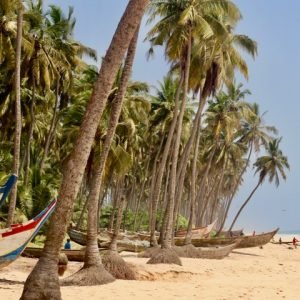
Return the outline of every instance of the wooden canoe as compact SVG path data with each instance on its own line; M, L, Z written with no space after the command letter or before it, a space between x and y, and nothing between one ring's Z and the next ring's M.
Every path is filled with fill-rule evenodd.
M197 227L193 229L192 230L192 236L196 236L200 238L208 235L212 230L216 222L216 219L214 222L204 227ZM187 233L187 232L186 228L185 230L177 230L175 233L175 237L185 237Z
M85 251L86 250L67 250L63 249L60 252L60 253L64 253L67 257L69 261L75 261L82 262L84 261ZM43 252L43 248L30 247L26 247L23 253L22 252L22 256L26 257L35 258L39 258L42 254Z
M197 247L223 246L226 245L231 244L239 239L240 241L236 248L245 248L262 246L268 243L277 232L279 229L278 227L276 230L266 233L259 234L254 236L251 235L247 236L231 237L225 238L227 237L205 238L192 238L192 244ZM180 246L184 245L184 238L174 238L175 245Z
M231 252L234 249L238 246L239 242L239 241L236 242L225 246L205 247L198 248L199 250L199 258L210 259L222 259L228 256Z
M122 251L134 252L138 252L142 251L146 249L146 246L144 245L139 244L138 241L135 244L134 241L127 241L124 239L120 240L118 240L117 243L118 248L122 249ZM68 232L69 235L71 240L81 245L85 246L87 237L86 233L81 232L73 229L69 229ZM101 234L98 238L98 244L99 248L108 248L110 243L110 239L101 237Z

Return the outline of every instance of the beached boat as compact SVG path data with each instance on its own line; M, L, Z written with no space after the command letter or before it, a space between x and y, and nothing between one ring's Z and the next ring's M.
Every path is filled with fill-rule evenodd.
M16 182L18 177L14 174L13 174L11 175L10 175L6 182L6 183L1 186L0 187L0 196L1 194L0 203L0 207L1 207L9 193Z
M63 249L59 252L66 255L68 259L68 261L77 261L81 262L84 261L85 252L84 248L83 250L79 249L80 250L67 250ZM35 258L40 258L43 252L43 248L30 247L26 247L23 252L22 255L22 256L26 257Z
M6 266L18 258L21 254L27 245L38 232L44 223L49 217L54 210L56 204L56 200L54 200L38 215L33 219L23 224L16 224L11 226L13 227L0 230L0 269Z
M238 246L239 242L238 240L237 242L224 246L206 247L198 248L199 252L199 258L208 259L222 259L228 256L232 251L234 249Z
M214 222L204 227L197 227L193 229L192 230L192 236L195 236L199 238L206 236L212 231L217 220L214 221ZM177 230L175 233L175 237L185 237L187 233L187 230Z
M240 241L236 248L245 248L262 246L268 243L277 232L279 229L278 227L276 230L266 233L264 233L252 236L252 235L247 236L229 237L204 238L192 238L192 244L197 247L202 247L219 246L231 244L237 240L241 240ZM180 246L184 245L184 238L174 238L175 245Z
M117 240L117 245L119 249L120 247L119 251L124 251L135 252L139 252L145 250L148 246L144 244L137 240L137 241L130 240L123 236L122 240ZM78 231L73 229L69 229L68 232L69 235L71 240L81 245L85 246L86 244L87 237L86 233ZM98 247L101 248L108 248L110 243L110 238L105 238L100 235L99 237L98 235Z

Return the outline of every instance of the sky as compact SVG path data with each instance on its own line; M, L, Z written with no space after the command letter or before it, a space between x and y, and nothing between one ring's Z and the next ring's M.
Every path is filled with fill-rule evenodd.
M234 0L242 12L243 18L235 32L248 35L258 43L258 56L254 61L246 56L250 73L248 83L238 76L237 81L243 83L245 88L250 89L253 94L246 100L259 103L261 112L267 112L264 119L267 125L274 125L279 131L279 135L283 137L281 149L288 157L291 168L286 182L282 181L278 189L274 184L267 181L260 187L249 204L242 213L235 228L243 228L247 231L265 232L279 226L282 231L300 230L300 197L299 193L300 189L300 141L298 132L300 121L299 115L300 107L298 89L300 82L300 38L298 30L300 26L300 0L274 0L270 1L254 0ZM69 5L75 8L74 14L77 20L74 35L75 39L97 50L99 59L104 56L121 16L128 2L127 0L44 0L44 5L53 4L59 5L66 12ZM154 86L161 80L168 70L168 66L164 59L163 50L157 48L154 58L149 61L146 60L146 53L149 45L143 41L148 29L144 21L141 29L133 73L133 79L145 81ZM253 172L249 171L245 178L244 183L234 201L229 218L229 223L243 202L257 183L258 178L254 176Z

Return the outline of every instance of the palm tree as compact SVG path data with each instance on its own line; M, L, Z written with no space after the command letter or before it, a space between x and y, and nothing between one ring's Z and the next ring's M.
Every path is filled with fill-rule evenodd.
M22 129L21 100L20 73L21 73L21 53L22 41L23 19L23 6L20 0L18 4L17 32L16 58L15 75L15 123L16 123L15 127L14 150L13 169L13 173L18 176L19 172L20 153L21 131ZM7 228L12 224L15 210L17 194L17 184L15 184L12 190L11 195L7 220Z
M258 188L264 181L265 177L269 177L269 182L273 182L275 179L275 184L278 188L280 181L280 175L285 181L286 179L285 169L289 169L289 165L287 157L283 155L282 151L278 148L281 141L281 137L273 140L269 142L266 148L267 155L258 158L254 164L254 166L256 169L255 174L258 173L259 175L259 179L257 184L252 191L237 213L229 229L231 231L237 220L242 211L250 200Z
M128 48L127 55L122 73L119 87L116 98L113 102L112 110L110 116L108 128L103 147L100 156L100 161L94 173L88 198L88 221L87 244L85 255L85 261L83 269L70 278L69 278L64 282L75 284L85 285L91 282L91 277L99 279L93 281L93 284L104 284L113 281L112 275L106 274L101 262L101 259L98 248L98 208L99 198L101 190L103 173L109 152L120 115L123 101L126 91L129 79L131 74L138 36L139 28L139 24ZM98 277L94 275L98 273ZM115 242L115 248L116 246L116 240Z
M267 143L272 140L271 134L277 134L277 129L273 126L264 125L264 121L263 118L264 114L260 115L258 103L248 104L247 102L243 109L243 117L241 126L241 130L239 133L240 139L239 137L238 143L243 144L247 147L248 151L248 155L246 160L237 180L231 196L227 204L222 223L218 231L219 233L223 230L232 201L236 193L241 182L243 176L248 168L251 157L253 150L257 153L260 151L261 146L265 146L269 144ZM250 94L249 90L242 91L240 90L241 86L240 84L237 88L231 87L229 89L229 95L231 99L235 99L236 102L242 99L248 94Z
M66 164L64 170L62 183L60 188L57 206L55 211L51 218L48 231L43 254L38 263L33 270L26 281L21 299L23 300L35 298L36 299L49 298L57 300L61 300L57 271L58 254L70 219L74 201L78 192L82 179L84 171L91 148L94 141L96 131L103 111L106 103L107 97L118 69L135 31L137 26L140 22L149 0L131 0L128 5L120 22L102 64L98 79L95 86L91 99L87 106L85 114L77 140Z

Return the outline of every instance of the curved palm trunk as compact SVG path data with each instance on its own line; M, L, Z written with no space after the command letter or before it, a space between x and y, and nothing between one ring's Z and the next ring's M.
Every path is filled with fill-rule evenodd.
M126 9L120 21L109 48L102 63L100 71L91 99L88 104L79 133L76 143L65 168L57 205L54 213L51 218L47 234L43 255L29 276L25 284L21 300L33 299L43 299L60 300L61 298L57 273L58 254L63 241L66 230L70 220L74 202L80 186L89 154L93 143L97 128L116 74L135 31L142 17L149 0L131 0L128 4Z
M243 204L236 215L229 229L229 233L231 231L237 220L240 214L244 208L250 200L251 199L253 195L261 184L262 183L262 179L261 178L258 182L258 183L250 194L249 196Z
M196 187L197 167L198 155L199 151L200 133L200 128L199 128L196 139L194 147L195 147L193 161L192 169L191 188L191 200L190 215L189 220L186 237L185 238L185 245L191 244L192 234L192 229L193 225L195 222L195 216L196 196Z
M191 28L189 28L189 34L188 38L186 59L184 71L184 82L183 97L181 105L181 109L178 118L177 127L177 131L175 137L175 143L172 156L172 163L170 175L170 188L169 201L167 209L166 220L167 220L166 233L162 241L162 248L171 248L171 242L173 223L174 206L175 200L177 169L178 159L180 144L183 118L185 110L188 90L189 77L190 67L191 54L192 38Z
M119 89L111 111L107 133L100 158L99 166L96 171L88 200L88 221L87 244L85 258L85 266L91 266L95 260L101 259L98 249L98 245L97 238L98 232L97 211L98 203L102 182L102 178L105 165L120 115L123 101L131 74L135 53L139 30L139 25L138 25L129 46L121 78ZM97 251L93 251L95 247L97 247ZM96 255L98 259L95 258Z
M176 222L176 220L178 213L182 197L185 177L190 154L196 138L200 137L200 132L199 134L200 129L201 119L202 113L206 102L206 98L202 98L200 94L200 96L198 108L195 119L193 124L192 131L191 135L187 144L185 147L182 157L179 163L177 175L177 179L178 185L176 189L176 199L178 200L175 205L174 214L174 222Z
M204 196L206 188L205 186L207 178L208 178L209 171L210 171L213 159L216 149L216 147L214 147L214 148L210 154L208 164L207 164L203 178L202 177L200 185L196 198L199 201L204 199ZM204 213L204 211L201 207L201 211L198 220L198 224L200 224L200 220L201 220ZM205 203L204 202L202 207L203 207L207 204Z
M20 1L19 6L17 21L17 36L16 55L15 78L15 123L16 121L15 130L14 146L13 169L13 173L18 176L19 172L20 156L20 146L22 125L21 104L21 95L20 80L21 58L22 36L23 10L22 4ZM8 214L6 226L9 227L13 223L13 219L15 210L17 194L17 184L15 184L12 189L11 194Z
M109 248L109 250L113 251L117 251L117 239L122 221L123 212L125 205L125 197L121 195L118 208L117 216L115 224L112 239Z
M56 129L56 127L58 123L58 117L59 97L59 81L56 86L56 93L55 104L52 118L48 134L47 134L44 151L43 150L43 155L40 164L40 168L41 172L44 168L44 164L46 159L47 158L53 136Z
M165 169L166 164L169 153L172 140L177 122L178 111L179 107L179 101L180 93L184 78L183 74L182 74L176 91L175 98L174 114L171 125L169 131L167 139L163 152L161 160L158 169L157 174L154 191L151 201L151 205L152 213L151 211L150 234L150 246L157 246L157 242L155 234L156 215L157 209L161 188L163 176Z
M235 196L238 189L238 187L244 174L246 171L249 164L252 153L253 147L253 142L252 144L251 142L250 149L247 160L245 166L242 171L237 181L233 192L230 198L226 207L226 211L225 211L223 219L220 227L217 233L217 236L221 233L224 227L229 211L232 202L234 197Z
M29 172L31 156L31 144L33 139L33 135L35 123L34 105L35 101L35 84L33 81L32 97L30 107L30 125L28 134L28 138L27 142L25 155L26 159L25 165L24 176L24 186L26 187L28 186L29 176Z

